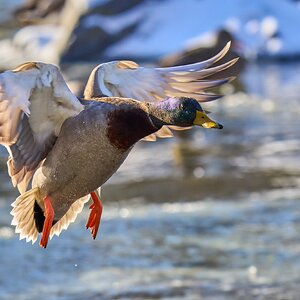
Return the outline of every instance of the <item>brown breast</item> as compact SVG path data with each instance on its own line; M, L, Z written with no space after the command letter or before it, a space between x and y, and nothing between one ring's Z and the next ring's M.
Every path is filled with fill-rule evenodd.
M155 132L159 129L154 126L147 112L147 108L144 104L131 101L130 102L119 104L115 110L109 112L108 117L108 122L107 135L112 144L116 146L117 148L126 150L139 140L144 137L150 134Z

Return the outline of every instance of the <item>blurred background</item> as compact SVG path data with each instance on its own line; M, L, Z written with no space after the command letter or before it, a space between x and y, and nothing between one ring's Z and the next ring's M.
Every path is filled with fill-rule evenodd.
M168 66L201 61L217 53L229 39L233 46L225 61L240 55L240 60L232 70L223 72L222 76L238 75L237 80L217 91L226 95L220 100L204 106L225 128L221 131L198 129L153 143L139 142L119 171L108 182L103 189L104 214L97 240L93 241L84 226L89 213L87 208L60 238L53 238L46 251L21 241L11 225L10 204L18 196L7 175L5 149L0 149L0 299L57 299L61 300L106 299L299 299L300 291L300 105L300 1L284 0L176 0L0 0L0 70L6 70L26 61L41 61L59 64L72 91L80 97L89 74L94 66L102 62L118 59L131 59L146 66Z

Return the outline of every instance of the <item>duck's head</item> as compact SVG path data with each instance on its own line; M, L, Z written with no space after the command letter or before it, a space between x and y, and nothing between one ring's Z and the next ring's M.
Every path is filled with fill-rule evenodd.
M182 127L189 127L195 125L200 126L206 128L213 128L222 129L223 127L222 125L210 119L204 111L198 101L192 98L180 97L182 98L168 98L164 100L157 102L156 106L159 111L155 117L163 121L169 125L174 125Z

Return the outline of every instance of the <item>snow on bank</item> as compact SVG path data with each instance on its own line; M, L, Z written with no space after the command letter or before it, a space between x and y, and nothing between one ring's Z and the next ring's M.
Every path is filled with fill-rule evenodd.
M247 56L291 56L300 55L300 41L297 37L300 26L300 11L295 4L287 0L216 0L190 0L182 1L166 0L164 1L146 1L142 8L147 13L146 17L135 34L108 48L105 54L109 57L116 57L155 56L168 54L184 48L192 41L198 41L206 32L213 32L223 28L228 29L242 44ZM138 7L125 13L128 19L137 13L142 7ZM113 21L117 24L125 16L115 16Z
M189 0L182 1L176 0L145 0L139 4L123 13L111 16L106 16L98 14L87 15L81 19L83 29L98 26L109 35L114 35L130 25L139 23L137 30L132 33L127 37L107 48L104 52L104 56L111 59L118 58L146 58L169 54L185 48L196 47L200 44L210 46L206 38L209 33L213 34L220 29L228 29L240 43L245 56L254 58L258 56L273 57L285 57L300 56L300 40L298 31L300 27L300 11L298 3L287 0ZM18 32L13 39L0 41L0 61L1 67L12 67L22 62L30 60L38 60L57 63L70 38L76 38L72 31L79 16L85 12L88 6L91 7L108 2L110 0L66 0L67 5L62 12L61 24L56 25L51 24L25 27ZM101 54L102 49L94 49ZM15 3L22 0L11 0ZM83 7L76 8L79 3ZM90 36L91 40L96 37Z

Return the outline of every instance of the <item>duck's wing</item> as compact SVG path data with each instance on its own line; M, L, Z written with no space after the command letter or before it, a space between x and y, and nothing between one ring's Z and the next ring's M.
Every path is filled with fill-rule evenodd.
M59 133L62 125L66 119L77 114L84 108L80 102L71 92L67 86L58 67L48 64L31 62L22 65L13 70L4 72L0 74L0 142L8 149L10 156L7 163L9 172L14 186L17 186L21 193L26 191L28 184L40 162L44 159L52 148Z
M209 88L220 86L232 80L233 78L227 78L215 80L209 80L207 77L224 70L234 65L238 58L232 60L220 65L212 67L210 67L224 57L230 48L230 41L217 55L207 60L200 62L181 66L162 68L149 68L141 67L136 63L132 61L117 61L101 64L94 68L91 73L84 91L84 98L89 99L103 96L132 98L141 101L148 101L159 100L168 97L189 97L194 98L200 102L206 102L216 100L223 95L210 94L205 92ZM156 136L165 137L172 136L172 132L165 128L163 132L149 136L146 140L155 140Z
M200 102L205 102L215 100L221 96L204 93L207 89L221 85L233 79L229 78L214 80L210 80L204 79L207 77L230 67L239 59L237 58L216 67L210 67L215 63L225 56L231 46L229 42L218 54L208 60L192 64L180 66L163 68L149 68L141 67L136 63L132 61L117 61L101 64L94 68L88 80L84 93L84 98L89 99L103 96L132 98L141 101L148 101L159 100L166 97L191 97L196 99Z

